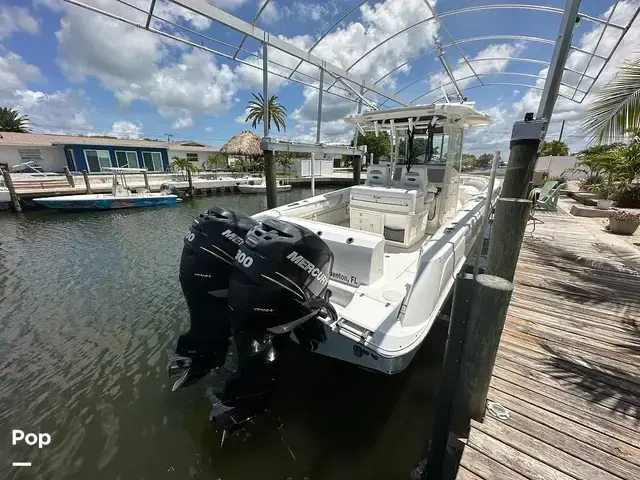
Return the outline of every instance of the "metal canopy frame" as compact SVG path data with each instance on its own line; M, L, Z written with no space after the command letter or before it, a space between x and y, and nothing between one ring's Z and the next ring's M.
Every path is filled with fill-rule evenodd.
M527 4L499 4L471 6L438 13L428 0L424 0L426 18L405 27L383 39L358 58L346 69L328 62L312 53L325 38L369 0L360 0L334 23L306 50L259 28L257 24L271 0L263 0L251 24L212 5L205 0L165 0L241 34L242 38L238 45L217 39L155 14L156 0L151 0L148 9L141 8L124 0L114 0L144 15L146 20L141 22L112 13L87 4L80 0L63 1L167 38L262 71L265 80L271 75L320 91L319 120L321 116L321 104L322 92L372 108L379 108L391 101L401 106L406 106L432 92L427 92L409 102L398 95L436 73L430 73L403 86L393 93L381 87L385 79L414 62L436 53L436 47L405 61L374 81L352 73L353 68L382 46L408 31L432 21L437 23L450 41L442 46L443 50L454 47L473 75L469 77L455 78L455 82L475 78L481 85L465 86L466 90L493 85L505 85L539 89L534 85L506 82L487 82L482 78L491 75L514 75L541 78L529 73L509 71L483 74L476 72L473 65L478 62L496 60L525 62L550 66L546 84L553 83L553 89L546 85L543 96L561 96L578 103L583 102L640 12L639 6L626 26L612 22L613 15L621 0L613 0L612 10L607 19L591 16L578 11L580 0L566 0L566 8ZM442 22L444 18L481 11L501 10L514 9L535 11L564 16L558 39L552 39L521 35L493 35L456 39ZM519 40L555 45L554 56L548 61L516 57L501 57L470 59L461 49L462 44L493 40ZM603 27L594 50L590 52L571 44L571 34L576 20L584 20ZM565 67L568 51L576 51L589 56L586 69L578 71ZM613 49L609 53L597 52L607 31L618 31L619 36ZM267 50L276 49L298 60L294 67L267 58ZM578 79L575 85L562 84L561 80L564 70L576 74ZM259 51L251 51L243 47L248 37L257 41L264 47ZM588 73L594 59L599 59L602 64L596 73ZM557 90L561 86L570 89L570 95L559 94ZM325 85L323 79L325 71L332 79L331 85ZM230 53L213 48L212 44L224 46ZM315 69L300 71L303 64L312 65ZM161 23L160 29L151 25L154 20ZM316 138L320 138L320 126L318 125ZM183 35L176 33L178 28Z

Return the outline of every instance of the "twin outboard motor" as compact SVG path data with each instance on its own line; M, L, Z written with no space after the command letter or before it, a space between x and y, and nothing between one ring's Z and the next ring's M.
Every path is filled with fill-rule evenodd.
M237 368L225 383L224 391L213 399L212 420L221 427L238 424L265 409L268 401L279 340L294 331L302 345L312 348L324 339L324 329L316 318L320 315L336 316L329 302L327 288L333 262L333 254L324 241L309 229L280 220L271 218L259 223L249 217L221 208L214 208L202 214L194 222L185 240L180 269L181 285L191 313L191 329L180 337L175 354L170 357L169 373L180 377L174 385L174 390L199 379L211 370L223 366L232 339L237 351Z
M231 331L228 315L228 304L227 300L229 279L234 265L234 257L247 232L259 223L249 216L219 207L213 207L195 218L184 240L179 272L180 284L188 306L190 315L190 330L179 337L175 354L170 356L169 376L180 376L174 385L173 390L192 383L205 375L210 371L223 365L226 358Z

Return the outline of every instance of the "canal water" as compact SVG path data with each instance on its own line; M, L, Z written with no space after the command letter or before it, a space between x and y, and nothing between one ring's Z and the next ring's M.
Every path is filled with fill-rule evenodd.
M405 479L425 455L432 417L440 360L444 346L444 327L436 326L408 371L392 376L374 374L334 360L291 349L281 359L284 370L277 380L273 410L220 445L221 438L209 424L206 395L211 379L174 393L166 372L166 351L173 348L178 335L188 327L188 312L179 287L178 269L183 237L195 215L213 205L222 205L251 214L266 208L264 196L232 195L196 198L173 207L82 213L30 212L22 216L0 211L0 479L283 479ZM11 443L11 430L51 433L51 444L40 449ZM279 195L279 203L286 203L310 196L309 189L295 189ZM32 467L11 467L14 461L32 462Z

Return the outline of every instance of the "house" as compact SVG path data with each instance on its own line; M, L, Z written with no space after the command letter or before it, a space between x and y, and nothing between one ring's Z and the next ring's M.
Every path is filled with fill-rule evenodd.
M0 162L10 166L34 160L46 171L61 173L66 165L72 171L86 170L91 173L99 173L106 167L115 167L146 168L150 171L164 171L168 169L173 157L187 158L200 166L207 160L208 156L218 152L218 148L190 142L170 142L147 140L131 140L108 137L56 135L4 132L0 132Z

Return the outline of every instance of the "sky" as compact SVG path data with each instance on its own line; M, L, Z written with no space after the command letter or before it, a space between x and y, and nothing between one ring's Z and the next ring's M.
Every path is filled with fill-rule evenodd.
M247 101L262 90L261 45L251 38L244 41L241 34L165 0L156 0L155 14L170 23L154 18L151 27L232 57L237 53L239 62L118 21L59 0L0 0L0 106L15 108L30 117L34 132L117 136L121 138L141 138L193 140L216 147L252 125L245 123ZM493 150L508 151L512 123L537 108L561 18L558 13L517 9L496 9L453 14L447 12L479 5L524 3L520 0L429 0L430 4L443 18L422 22L432 16L425 0L270 0L257 21L258 27L308 51L320 36L332 29L313 50L313 54L358 76L412 103L429 103L442 99L442 87L452 94L452 87L434 50L436 40L441 43L461 89L476 108L492 117L492 125L466 133L465 151L478 154ZM287 81L298 60L280 51L269 48L270 70L283 76L269 75L269 95L276 94L288 112L286 132L271 132L274 137L315 142L318 90L306 85L318 85L319 69L306 63ZM584 91L591 87L589 95L577 94L576 101L559 98L547 139L557 139L562 121L566 121L563 137L573 152L582 148L590 141L581 134L581 116L603 86L613 78L624 61L640 58L640 20L636 20L596 82L566 71L560 93L572 98L577 84ZM354 129L342 119L356 110L355 97L338 84L324 94L321 141L349 141ZM582 50L593 51L602 35L597 52L607 57L618 39L621 31L582 19L576 27L572 44ZM640 0L621 0L612 14L613 0L582 0L580 12L625 26L640 4ZM126 0L127 5L117 0L83 0L88 4L144 25L147 16L134 8L147 9L151 0ZM253 21L264 0L205 0L209 3L248 22ZM573 70L596 76L605 62L573 50L566 65ZM527 0L529 4L563 8L566 0ZM382 104L385 99L369 93L370 101ZM399 106L390 100L382 108ZM457 39L460 52L451 42ZM352 8L351 14L335 25ZM327 74L324 82L334 82Z

